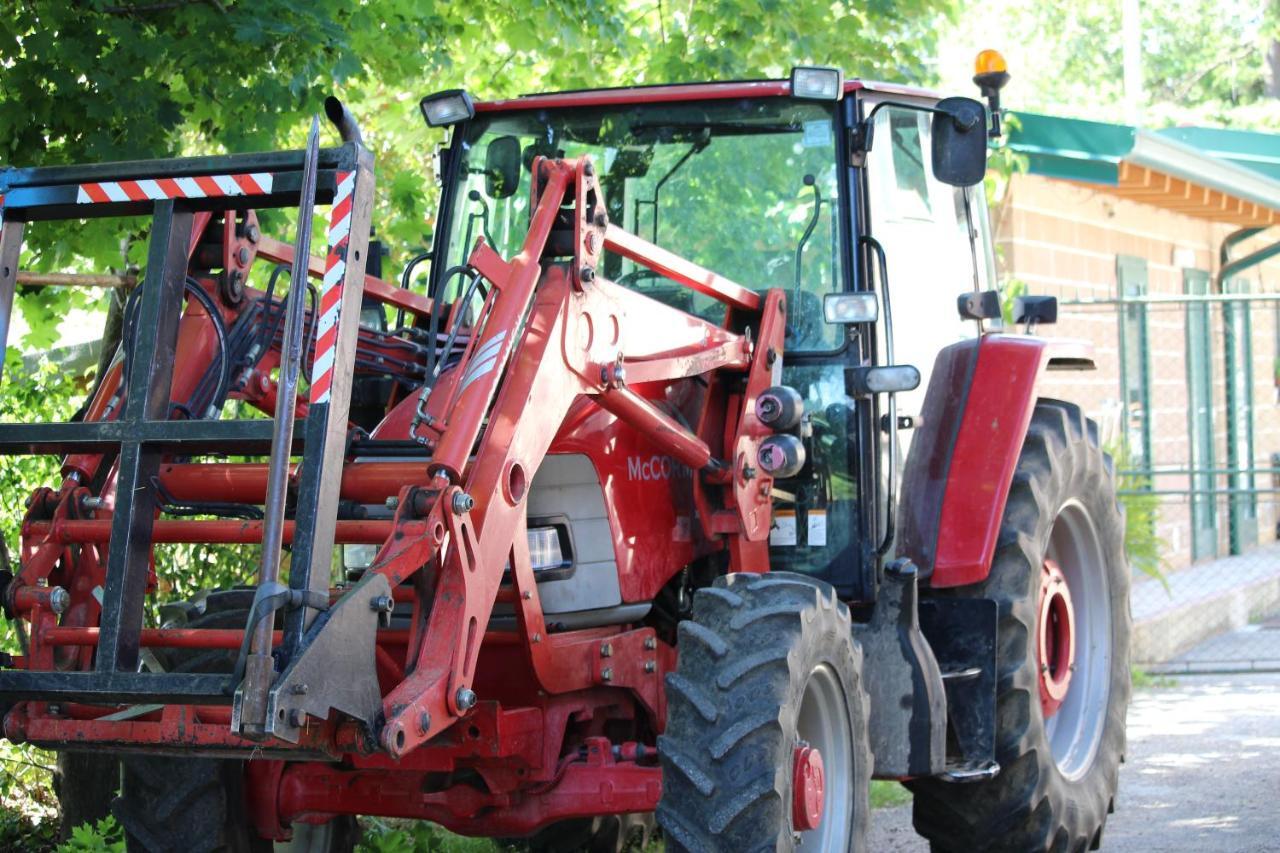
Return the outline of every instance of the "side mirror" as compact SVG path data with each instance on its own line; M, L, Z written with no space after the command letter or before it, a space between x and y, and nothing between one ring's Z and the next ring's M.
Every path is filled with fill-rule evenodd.
M486 193L492 198L501 199L513 196L519 185L521 162L521 146L517 137L508 135L493 139L489 144L486 152L484 172Z
M998 292L994 291L977 291L961 294L957 300L957 306L960 317L964 320L993 320L1001 317L1002 310Z
M972 186L982 181L986 172L987 154L987 129L985 108L977 100L961 97L950 97L935 104L932 122L932 168L937 179L946 184L959 187Z
M1020 324L1027 324L1033 326L1037 324L1053 324L1057 322L1058 306L1056 296L1040 295L1017 297L1014 302L1013 315L1014 322Z

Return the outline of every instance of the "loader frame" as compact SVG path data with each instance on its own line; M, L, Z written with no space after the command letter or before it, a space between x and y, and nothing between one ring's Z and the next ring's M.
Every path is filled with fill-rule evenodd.
M184 282L203 218L254 207L298 205L303 157L297 153L5 172L0 313L7 323L26 221L153 212L151 246L140 306L140 328L155 328L130 353L124 411L111 420L100 405L80 424L0 424L0 453L67 453L61 488L37 490L24 523L21 569L5 591L7 607L31 626L25 654L0 674L6 738L48 746L249 757L249 783L279 794L252 797L256 828L264 837L287 838L289 822L351 812L428 818L464 832L524 834L556 819L655 808L662 782L652 746L595 735L563 757L567 726L573 721L619 719L637 731L661 732L665 713L662 678L675 664L675 649L645 625L556 631L544 618L526 541L524 498L551 441L564 424L597 406L691 471L702 539L725 553L729 571L766 571L772 479L751 465L768 428L755 418L754 398L775 381L782 359L786 304L781 290L757 294L610 225L590 159L535 161L531 225L522 252L506 261L479 240L467 266L489 289L456 368L445 373L411 428L427 463L343 460L405 454L405 441L379 441L349 431L347 411L362 294L423 317L432 305L363 273L373 174L368 153L353 143L319 153L316 202L333 205L319 314L338 314L317 336L309 402L298 404L299 427L280 451L302 456L292 476L296 507L282 532L293 549L289 591L259 585L252 619L282 609L263 734L244 726L234 676L140 671L148 647L230 649L244 645L246 631L143 627L151 548L165 542L262 542L262 522L164 519L159 495L262 503L268 465L165 460L217 452L265 454L273 422L169 419ZM709 323L596 277L595 265L603 250L620 253L726 305L724 325ZM529 703L511 708L477 698L473 688L482 651L491 665L529 669ZM335 542L380 544L375 562L355 584L329 587L329 555ZM686 427L660 402L662 387L695 376L707 383L701 420ZM397 509L392 520L338 519L339 501L386 501ZM117 501L88 487L114 454L118 459ZM486 630L496 602L514 606L516 631ZM397 604L414 608L409 631L378 627ZM438 782L464 764L480 774L488 788ZM285 246L261 240L257 251L282 262L294 260ZM72 607L58 601L58 581L71 586ZM214 195L228 175L241 192ZM101 587L101 620L89 599ZM252 194L244 175L264 175ZM205 194L178 193L193 181ZM266 410L273 388L255 401Z

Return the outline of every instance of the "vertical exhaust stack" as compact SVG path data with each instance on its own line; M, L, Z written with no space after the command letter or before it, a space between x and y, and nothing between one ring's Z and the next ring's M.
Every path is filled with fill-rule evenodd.
M358 124L346 106L336 96L327 96L324 102L324 110L327 117L334 125L340 137L344 143L353 142L363 147L362 133Z

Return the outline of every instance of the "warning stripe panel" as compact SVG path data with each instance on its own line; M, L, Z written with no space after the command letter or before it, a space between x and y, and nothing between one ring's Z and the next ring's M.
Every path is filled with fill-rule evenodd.
M354 172L339 172L337 191L330 214L329 246L318 309L320 319L318 336L315 344L310 393L311 405L328 404L332 387L338 337L337 329L346 270L346 253L349 240L349 226L355 179Z
M82 183L78 185L77 203L82 204L188 198L199 198L271 194L275 175L268 173L237 174L171 178L159 178Z

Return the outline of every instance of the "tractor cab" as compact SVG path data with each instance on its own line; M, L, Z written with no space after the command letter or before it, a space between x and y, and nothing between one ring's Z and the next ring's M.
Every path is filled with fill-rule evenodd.
M892 534L885 487L909 444L935 358L942 346L978 334L979 326L956 315L957 297L995 288L994 264L982 181L988 124L981 103L901 86L845 79L835 68L796 68L789 80L643 87L530 96L476 104L462 91L444 92L422 100L428 123L453 126L451 142L441 153L442 196L432 277L432 295L443 304L457 301L468 291L464 263L479 238L508 258L520 251L533 205L532 166L536 158L592 157L610 223L762 294L775 287L785 292L788 305L781 384L798 390L807 417L802 428L807 460L798 471L784 472L770 540L772 566L822 577L853 598L869 600L879 544ZM605 253L599 272L604 278L715 324L725 321L725 306L620 253ZM902 442L896 451L878 426L894 404L869 391L866 367L914 366L882 377L894 392ZM894 341L892 300L908 306Z

